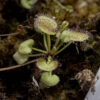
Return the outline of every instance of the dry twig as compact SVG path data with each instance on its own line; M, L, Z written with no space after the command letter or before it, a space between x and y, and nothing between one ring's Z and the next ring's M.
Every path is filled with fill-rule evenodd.
M36 62L38 59L37 59L30 61L23 64L12 66L4 68L0 68L0 71L6 71L18 68L32 63Z
M7 34L0 34L1 37L6 36L15 36L21 33L22 33L22 32L24 28L22 25L19 25L17 28L16 32L15 33Z

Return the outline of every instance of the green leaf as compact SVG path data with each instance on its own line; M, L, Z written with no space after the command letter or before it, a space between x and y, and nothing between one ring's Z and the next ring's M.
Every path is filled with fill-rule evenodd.
M44 72L41 77L41 82L47 86L52 87L50 86L54 86L58 84L60 80L58 76L54 74L53 76L52 74L48 72Z
M48 61L50 60L46 61L44 58L40 58L37 62L37 64L36 64L38 68L44 71L51 71L55 70L58 66L58 61L54 60L55 61L52 60Z
M13 56L14 60L19 64L22 64L27 61L29 57L28 56L28 55L21 54L18 52L16 52Z
M37 16L37 18L35 20L34 24L34 28L35 28L37 32L44 33L50 35L55 35L57 30L58 26L55 20L45 15L39 15L41 16Z
M24 8L29 9L33 8L33 5L39 0L20 0L21 2L21 4Z
M21 43L19 47L18 52L22 54L30 54L32 51L32 47L34 43L34 40L30 39L27 40Z
M64 42L71 42L69 41L81 42L87 40L89 37L87 34L74 31L68 30L64 30L62 33L58 33L58 36L56 37L59 37L59 34L61 34L61 35L60 39Z

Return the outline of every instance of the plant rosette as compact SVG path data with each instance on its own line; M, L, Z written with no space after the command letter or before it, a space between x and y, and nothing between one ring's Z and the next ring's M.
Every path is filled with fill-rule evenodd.
M60 80L58 76L54 74L53 75L49 72L44 72L41 77L41 82L45 85L49 87L54 86L58 84Z
M89 37L87 34L84 33L80 33L80 32L73 31L68 29L68 30L65 30L61 33L60 32L57 34L57 37L59 37L59 35L60 35L60 38L63 42L70 42L70 41L73 41L74 42L75 41L75 42L81 42L87 40ZM61 35L60 34L61 34Z
M36 64L38 68L44 71L51 71L55 70L58 66L58 61L56 60L51 60L51 59L46 61L46 59L44 58L40 58L37 62Z
M34 40L33 39L29 39L21 43L19 47L18 52L22 54L30 54L32 51L32 47L34 44Z
M42 15L38 15L40 16L36 16L38 17L36 18L34 23L34 27L37 32L44 33L48 35L55 35L57 30L58 26L55 20L49 17L50 16Z

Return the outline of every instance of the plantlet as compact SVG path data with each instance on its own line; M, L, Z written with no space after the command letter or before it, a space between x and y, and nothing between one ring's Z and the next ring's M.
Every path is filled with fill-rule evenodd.
M32 9L34 4L38 1L36 0L21 0L21 4L24 8L28 9Z
M43 73L41 77L41 82L45 84L47 86L53 86L57 84L60 80L58 76L56 75L52 75L51 73L58 67L59 63L57 60L53 59L54 57L55 56L62 52L65 49L72 43L75 42L82 42L88 39L89 36L86 34L74 31L72 31L68 29L67 28L69 24L67 21L63 21L58 30L58 25L56 21L50 17L45 15L40 15L35 18L34 27L37 32L42 33L43 37L43 41L44 49L42 50L43 49L33 47L34 43L34 40L30 39L23 42L19 45L18 51L14 54L14 58L18 64L21 64L28 60L29 57L35 57L39 56L41 57L37 60L36 61L36 66L42 71L47 71ZM52 42L51 39L51 35L55 37L56 38L55 42ZM32 50L38 53L32 54L31 55ZM63 47L63 43L66 43L65 47L64 45ZM40 56L44 55L44 58Z
M48 72L44 72L41 77L41 82L48 87L54 86L58 84L60 80L58 76L54 74L52 76L52 73Z

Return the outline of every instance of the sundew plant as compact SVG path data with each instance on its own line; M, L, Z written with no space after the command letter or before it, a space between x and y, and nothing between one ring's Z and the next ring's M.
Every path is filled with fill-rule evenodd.
M52 73L59 65L58 59L57 61L56 59L56 55L57 55L67 48L71 43L76 42L82 42L86 40L88 40L89 36L87 34L75 31L68 29L68 24L70 24L66 21L64 21L60 24L62 25L58 25L55 19L46 15L37 15L34 21L34 28L36 32L36 34L39 34L40 32L40 36L42 33L43 38L43 42L44 44L43 49L39 48L35 48L34 46L35 42L34 39L29 39L24 41L20 44L18 49L14 55L13 56L14 60L19 64L22 64L26 62L30 56L37 57L39 57L37 61L36 60L36 65L40 71L41 69L43 73L42 73L40 81L44 86L49 87L54 86L59 83L60 80L58 75ZM56 38L55 42L52 43L51 38L54 37ZM38 53L36 54L32 53L32 51L36 51ZM67 44L63 46L63 43ZM55 55L55 60L54 58ZM43 56L44 54L44 58Z

